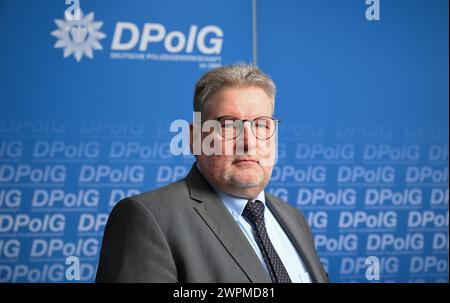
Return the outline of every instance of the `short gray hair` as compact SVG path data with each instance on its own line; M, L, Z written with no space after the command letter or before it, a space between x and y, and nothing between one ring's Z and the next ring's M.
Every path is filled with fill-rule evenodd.
M266 74L261 71L257 66L244 63L239 63L231 65L225 66L210 70L201 77L196 84L194 95L194 112L202 112L213 95L226 88L241 87L249 87L253 86L263 89L272 102L272 113L274 110L275 97L276 91L276 87L272 79Z

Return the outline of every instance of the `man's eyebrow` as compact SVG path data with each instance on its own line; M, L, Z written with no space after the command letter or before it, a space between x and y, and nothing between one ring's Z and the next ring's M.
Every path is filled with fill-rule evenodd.
M263 117L267 117L272 118L272 116L270 115L266 115L262 114L260 115L256 115L252 118L247 118L247 120L252 120ZM220 118L233 118L242 119L240 118L236 115L221 115L223 116L219 116L215 119Z
M238 118L238 119L240 118L236 115L223 115L218 117L223 118Z

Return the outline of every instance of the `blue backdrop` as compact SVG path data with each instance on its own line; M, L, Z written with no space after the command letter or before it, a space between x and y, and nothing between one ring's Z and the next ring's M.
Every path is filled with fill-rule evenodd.
M283 198L304 212L312 228L320 257L334 282L366 282L366 257L375 256L380 262L380 282L448 282L448 157L448 81L448 0L380 0L380 20L367 20L366 11L371 5L364 0L335 1L331 0L274 1L270 0L190 1L79 1L83 14L78 25L71 21L64 0L30 1L8 1L0 2L0 23L3 41L0 58L0 282L66 282L66 256L79 256L82 281L94 281L103 231L110 209L123 197L162 186L183 177L193 162L193 156L180 157L171 155L169 143L174 134L169 131L170 122L177 119L192 120L192 90L197 79L208 69L238 61L255 62L276 81L278 90L275 116L282 120L279 131L279 159L267 190Z

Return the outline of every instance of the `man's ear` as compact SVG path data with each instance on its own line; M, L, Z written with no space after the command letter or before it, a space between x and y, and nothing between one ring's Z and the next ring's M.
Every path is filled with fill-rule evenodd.
M193 135L194 137L193 130L193 123L190 123L189 126L189 146L191 154L194 154L193 149ZM195 154L194 156L196 156Z
M189 146L191 153L195 156L202 154L202 132L201 113L197 112L194 112L193 123L192 121L189 125Z

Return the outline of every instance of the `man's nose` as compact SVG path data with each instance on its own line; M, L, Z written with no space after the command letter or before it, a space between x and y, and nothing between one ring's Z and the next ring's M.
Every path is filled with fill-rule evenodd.
M252 130L252 126L250 121L246 121L245 123L244 121L244 127L243 131L244 139L244 147L247 149L251 149L256 148L257 140Z

